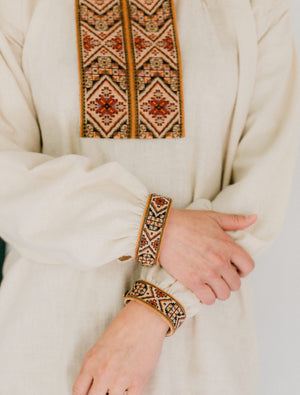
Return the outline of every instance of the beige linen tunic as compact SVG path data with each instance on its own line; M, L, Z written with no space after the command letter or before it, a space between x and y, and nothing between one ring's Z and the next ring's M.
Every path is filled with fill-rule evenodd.
M203 305L192 292L167 273L160 265L152 268L138 266L134 258L124 261L117 259L124 255L133 256L148 194L154 192L173 198L173 208L206 209L239 214L258 213L258 222L247 230L228 233L254 257L267 249L279 233L286 210L299 138L298 127L300 119L299 73L288 0L175 0L182 59L185 106L185 137L176 139L101 139L79 137L80 108L74 0L0 0L0 235L10 246L4 265L4 277L0 289L0 395L68 395L82 364L83 357L123 306L123 294L137 278L150 281L177 298L186 309L187 318L174 335L165 339L160 359L144 391L144 395L255 395L259 364L253 318L252 279L256 270L242 280L241 288L224 301L218 300L212 305Z

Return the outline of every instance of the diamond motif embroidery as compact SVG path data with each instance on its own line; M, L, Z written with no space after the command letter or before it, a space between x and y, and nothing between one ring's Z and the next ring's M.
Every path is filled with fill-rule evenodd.
M139 279L135 282L129 290L124 293L124 304L128 303L132 298L146 304L153 308L165 318L168 322L170 326L166 336L171 336L183 323L186 317L186 313L184 307L175 299L169 294L153 284L147 281Z
M116 90L110 83L108 80L104 80L104 82L100 83L96 88L87 101L87 115L89 120L91 124L93 124L96 130L100 124L105 133L109 136L109 134L120 122L125 116L127 113L127 105L126 101Z
M143 7L149 11L152 11L157 4L161 2L160 0L139 0L135 2L139 4Z
M185 136L184 125L182 74L175 10L173 0L75 0L78 54L80 81L80 98L81 114L80 137L109 138L176 138Z
M166 126L170 125L174 119L176 120L178 116L178 105L175 99L174 99L165 91L163 86L158 81L147 94L143 98L140 103L141 114L143 117L145 123L149 129L160 134L165 130L166 130Z

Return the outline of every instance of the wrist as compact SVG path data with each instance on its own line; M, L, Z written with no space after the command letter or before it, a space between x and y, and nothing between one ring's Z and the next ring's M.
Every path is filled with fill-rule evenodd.
M171 207L169 211L168 218L168 220L165 226L164 235L162 242L161 241L160 255L162 255L168 240L174 233L174 230L176 226L176 218L177 212L178 210Z
M154 284L142 279L139 279L132 285L130 289L124 292L123 297L124 305L133 300L137 301L139 303L143 304L157 314L168 323L169 327L166 336L170 336L174 334L177 329L182 325L186 317L186 313L184 307L173 296Z
M162 333L164 337L169 329L169 325L165 319L159 314L158 314L143 303L136 300L131 300L125 305L124 309L133 313L135 317L132 317L136 320L141 321L143 327L151 328L151 330L155 330Z

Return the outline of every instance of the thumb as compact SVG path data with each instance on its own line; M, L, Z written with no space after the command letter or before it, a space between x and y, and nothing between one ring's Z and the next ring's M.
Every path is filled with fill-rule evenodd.
M257 215L255 214L246 215L232 214L227 214L218 212L214 212L213 217L224 231L229 231L240 230L248 227L254 223L257 219Z

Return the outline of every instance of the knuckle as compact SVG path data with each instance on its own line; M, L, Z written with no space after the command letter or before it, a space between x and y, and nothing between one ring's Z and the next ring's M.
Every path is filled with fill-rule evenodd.
M232 255L232 254L235 250L237 245L234 241L230 236L226 234L226 239L224 240L223 241L224 244L223 245L224 250L228 257Z
M145 380L141 377L136 377L132 379L131 382L132 387L138 389L143 389L145 385Z
M193 280L198 277L198 272L194 269L196 268L187 268L187 272L186 270L187 277L191 279L191 281L195 281Z
M228 264L228 259L227 259L223 256L222 255L214 254L214 258L213 258L215 263L218 267L223 268L227 266Z
M219 274L214 270L207 270L206 277L207 275L207 278L213 281L218 279L219 278Z
M123 386L126 381L128 381L128 377L130 376L128 371L122 370L120 371L119 371L118 375L115 380L113 384L117 387L119 388Z
M240 223L242 217L236 214L232 214L231 217L233 223L238 224Z
M108 393L116 394L120 394L121 392L122 385L121 382L117 381L115 381L111 386L110 384L109 390L110 392Z
M203 282L201 278L198 273L193 276L189 278L191 279L190 280L192 288L195 289L201 288L203 286Z
M201 303L203 303L203 297L202 294L203 296L202 292L194 291L193 290L194 293Z

